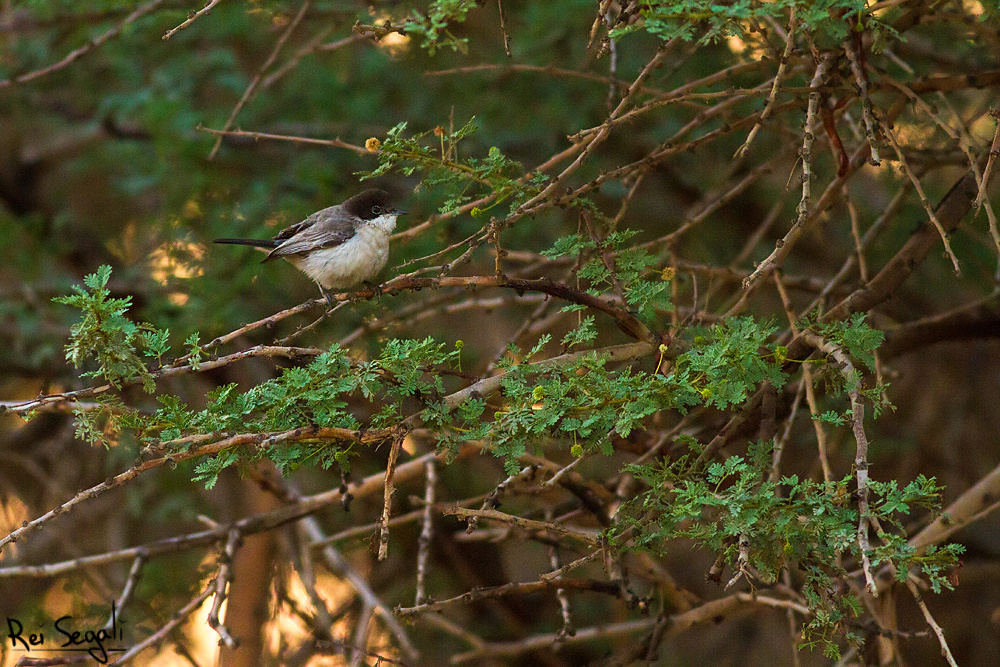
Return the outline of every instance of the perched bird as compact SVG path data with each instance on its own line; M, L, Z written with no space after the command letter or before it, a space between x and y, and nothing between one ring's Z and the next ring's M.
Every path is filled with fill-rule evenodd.
M395 228L397 216L406 213L394 207L389 194L382 189L369 189L357 194L340 204L317 211L302 221L286 227L272 239L266 240L235 238L216 238L214 243L246 245L270 250L262 262L284 258L317 283L330 305L335 305L330 290L349 289L376 276L386 264L390 235Z

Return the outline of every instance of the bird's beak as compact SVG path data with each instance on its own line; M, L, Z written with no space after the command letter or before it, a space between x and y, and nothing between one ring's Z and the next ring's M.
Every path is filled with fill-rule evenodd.
M403 215L408 214L406 210L399 209L395 209L391 211L393 215Z

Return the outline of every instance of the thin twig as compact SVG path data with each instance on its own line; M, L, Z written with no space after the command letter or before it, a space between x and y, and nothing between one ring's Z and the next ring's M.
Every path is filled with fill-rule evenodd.
M790 251L795 240L809 218L811 199L812 165L812 148L814 137L812 129L816 120L820 97L818 89L822 84L831 59L828 55L817 62L815 72L810 84L811 88L805 121L803 125L803 139L801 152L802 166L802 194L797 210L797 216L785 238L770 256L760 263L753 273L745 279L743 286L745 291L750 291L758 280L767 273L779 267L783 259Z
M941 627L932 616L917 587L910 577L907 577L906 584L929 626L933 631L937 638L940 646L942 656L944 657L950 667L959 667L951 652Z
M815 386L810 365L806 362L803 366L803 380L806 390L807 405L809 406L811 419L816 436L818 455L825 483L832 483L834 478L830 462L828 441L825 429L819 418L820 413L815 393Z
M842 349L811 331L807 330L802 333L806 341L835 358L840 365L851 404L851 419L853 431L857 445L855 462L859 518L857 532L857 538L867 592L874 597L878 597L878 589L872 574L869 554L871 550L868 530L871 517L871 513L868 502L869 486L868 440L864 428L864 406L860 390L861 377L848 356Z
M391 512L392 499L395 489L393 482L395 470L405 433L401 430L392 440L385 476L383 500L383 510L380 523L378 557L379 562L386 559L388 554L389 526L389 520Z
M992 109L990 114L994 119L996 126L994 136L991 145L988 159L984 170L979 192L974 203L977 212L987 197L986 189L991 177L996 157L1000 154L1000 109Z
M951 109L959 128L955 129L948 123L926 102L907 86L892 79L888 79L889 84L902 92L925 114L935 122L955 143L963 153L976 179L978 191L981 196L984 192L989 180L988 174L981 174L977 158L972 151L974 140L969 134L962 121L961 117L953 108L944 93L938 91L938 95L944 104ZM988 199L980 201L978 194L974 207L977 215L981 205L985 203L990 233L999 254L1000 252L1000 234L996 215L991 204Z
M746 606L764 606L782 609L793 609L806 616L812 616L812 611L799 603L766 596L746 593L737 593L730 596L707 602L690 610L670 615L664 631L664 636L678 636L688 631L694 626L707 623L716 623ZM557 638L557 633L548 633L508 642L488 642L483 648L451 657L452 664L461 664L474 661L483 662L493 659L522 655L531 651L548 649ZM577 644L598 639L610 638L646 631L661 621L655 617L639 619L579 629L574 636L566 639L565 644Z
M952 263L955 275L961 277L961 272L957 258L952 250L949 238L928 199L919 180L913 172L895 138L894 133L891 127L885 127L884 131L899 160L904 171L914 188L931 222L939 234L944 245L945 251Z
M348 149L360 155L368 155L372 152L362 146L351 144L338 139L321 139L299 136L237 130L218 130L204 127L199 125L196 129L215 135L221 140L222 137L230 136L235 137L243 137L256 140L265 139L300 143Z
M748 151L755 137L764 123L770 116L773 110L782 78L793 49L796 25L795 5L791 9L785 45L765 108L761 115L750 131L745 141L733 156L734 161L742 158Z
M569 528L561 524L528 519L491 509L473 509L456 506L446 506L441 510L444 515L453 515L461 518L475 517L498 521L515 526L529 532L550 532L559 536L572 538L593 546L600 545L600 538L596 532L586 532Z
M426 572L430 551L430 547L433 540L433 507L435 500L435 488L437 481L436 459L429 459L425 465L426 474L424 504L422 515L422 527L420 536L418 540L418 548L416 574L416 586L415 605L418 606L427 601L426 586Z
M621 590L616 582L581 579L564 579L560 578L543 581L515 582L494 586L474 589L468 592L448 599L425 603L419 606L406 608L396 608L394 612L395 616L403 618L423 615L441 610L454 605L488 599L494 599L514 595L524 595L548 590L569 589L598 591L618 596Z
M114 607L114 614L108 620L105 626L105 630L110 631L116 621L116 616L121 614L132 594L141 573L142 568L148 558L145 552L140 552L136 556L131 567L121 594L117 600Z
M171 615L171 619L150 636L136 644L110 664L112 666L123 665L149 647L154 646L165 640L168 635L177 627L186 621L187 617L197 610L215 590L211 582L206 586L205 590Z
M900 187L878 217L865 232L861 239L861 248L864 252L878 237L884 229L895 217L899 213L906 198L912 189L912 184L908 182ZM802 312L801 317L819 307L823 302L842 282L859 259L856 254L849 254L835 276L826 283L818 295Z
M0 89L16 84L24 83L55 72L64 68L92 50L100 47L109 40L118 36L124 28L162 4L163 0L152 0L140 6L119 23L103 34L72 51L59 61L43 68L6 79L0 81Z
M359 614L353 637L353 646L349 648L350 659L348 664L352 667L359 667L363 658L369 655L367 647L369 635L369 628L374 610L373 605L363 601L361 610Z
M870 160L872 164L877 165L882 164L878 152L877 134L879 130L879 124L875 117L870 96L868 78L861 61L864 55L856 48L855 37L860 44L860 34L853 32L844 42L844 49L857 85L862 105L862 114L865 126L865 132L870 148Z
M502 481L489 493L484 498L481 504L481 511L493 510L500 506L500 502L502 498L516 481L523 479L532 480L538 471L537 466L530 465L523 468L518 472L508 477ZM478 528L478 515L470 515L467 521L466 534L472 534Z
M498 6L500 22L500 28L503 39L505 53L508 58L511 57L510 43L510 37L507 29L504 9L502 4L502 0L498 0Z
M334 31L332 27L319 32L284 63L262 81L259 89L264 91L291 71L307 56L316 52L331 52L366 39L363 35L354 34L326 44L321 43Z
M209 14L214 7L221 1L219 0L211 0L200 10L191 12L186 20L176 27L166 32L161 39L168 40L177 32L184 29L200 17Z
M859 214L845 183L843 190L843 194L849 215L851 227L851 235L855 245L855 250L861 283L867 283L869 277L867 264L864 255L864 249L860 233L860 227Z
M228 131L232 125L239 112L254 94L262 79L264 72L268 70L275 60L286 42L304 16L310 5L312 0L304 0L300 10L281 35L268 57L246 89L223 126L222 131ZM222 143L222 136L218 136L215 143L208 156L209 160L213 160Z
M214 600L207 619L208 625L216 631L220 637L219 644L228 648L233 648L237 647L237 641L232 637L224 623L220 619L220 613L222 605L226 597L226 593L232 577L232 564L236 550L242 538L238 530L232 529L229 533L224 550L220 558L220 566L214 581Z
M556 593L556 597L560 605L562 621L562 626L558 635L560 638L556 645L561 644L566 638L575 634L575 630L572 619L572 611L567 593L564 589L557 589ZM559 570L561 566L558 549L554 543L548 546L550 565L554 571ZM546 507L545 520L551 522L553 518L552 506Z
M577 568L600 558L604 554L604 549L598 549L590 553L550 572L541 574L538 578L542 581L550 581L561 578L567 573Z

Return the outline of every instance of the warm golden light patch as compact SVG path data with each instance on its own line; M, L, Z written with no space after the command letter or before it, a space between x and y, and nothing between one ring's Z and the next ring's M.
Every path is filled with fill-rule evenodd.
M0 505L0 534L7 535L25 521L31 518L28 507L17 497L9 494ZM5 553L9 550L9 557L15 560L18 556L19 544L15 542L7 545L4 549Z
M264 629L269 653L276 655L283 645L285 650L309 639L312 633L305 627L301 618L283 607ZM356 593L351 585L343 579L321 569L322 553L314 552L317 565L315 590L329 609L336 609L349 601ZM298 608L310 614L315 613L313 602L298 576L292 573L285 583L287 596ZM375 614L371 622L368 647L382 647L390 643L390 639ZM347 642L352 641L353 629L352 619L335 621L331 629L331 636ZM313 656L308 663L309 667L340 667L347 664L342 655ZM379 653L391 658L398 657L393 650L379 649Z
M162 244L150 253L149 261L151 269L151 277L160 284L167 285L172 278L188 279L202 275L203 271L198 261L202 259L205 253L204 245L192 242L175 241ZM190 297L184 292L173 292L168 295L168 300L175 305L184 305Z
M409 35L392 32L377 41L376 46L388 52L392 56L400 55L408 51L411 39ZM370 13L373 20L373 24L379 26L395 22L394 18L389 12L383 11L375 12L374 7Z
M182 632L185 637L185 647L199 665L209 665L216 664L217 657L219 636L208 624L207 620L214 598L210 596L201 606L190 615L182 627ZM153 667L173 667L178 664L179 656L172 648L172 644L168 643L165 647L154 655L151 651L142 653L135 664L143 664ZM201 583L197 590L203 590L208 584L207 580ZM220 618L225 618L225 602L222 607Z
M966 14L976 16L980 16L985 12L982 3L978 0L964 0L963 5Z
M933 123L915 123L902 121L898 121L893 127L894 136L902 149L908 146L922 145L931 141L938 128Z
M726 40L728 48L735 54L742 54L747 48L747 44L738 35L731 35Z
M141 260L142 251L139 239L138 230L138 224L136 220L131 220L124 225L119 236L109 240L107 246L109 251L122 260L122 263L130 265L136 263Z
M750 59L759 60L767 56L768 52L765 42L761 37L761 33L746 32L743 37L736 35L732 35L726 39L728 48L736 55L743 55Z
M377 46L386 50L393 56L399 55L408 51L411 38L410 36L394 32L387 35L378 41Z

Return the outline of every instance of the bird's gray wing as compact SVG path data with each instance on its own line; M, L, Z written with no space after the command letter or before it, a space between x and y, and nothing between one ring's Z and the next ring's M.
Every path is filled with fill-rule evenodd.
M318 211L299 223L294 224L281 231L274 239L283 242L270 252L264 261L301 254L320 249L334 247L347 241L355 235L356 229L350 217L338 205Z
M280 243L290 239L307 228L312 226L334 207L330 207L316 212L299 222L289 225L278 233L272 240Z

